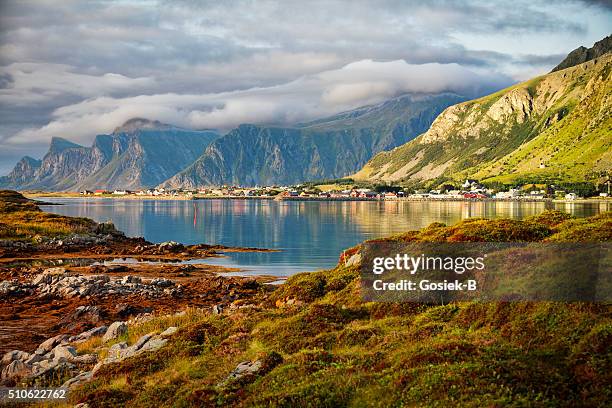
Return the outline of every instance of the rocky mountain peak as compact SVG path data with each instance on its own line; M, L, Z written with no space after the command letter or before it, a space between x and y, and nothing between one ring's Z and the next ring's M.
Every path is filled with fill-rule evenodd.
M52 137L49 152L60 152L67 149L73 148L77 148L82 147L82 146L60 137Z
M124 133L133 132L137 130L145 129L152 130L164 130L172 128L172 125L165 124L156 120L151 120L143 118L132 118L127 121L122 125L114 129L113 133Z
M565 59L550 72L553 72L571 67L592 60L612 51L612 35L610 35L597 42L590 48L588 48L581 46L569 53Z

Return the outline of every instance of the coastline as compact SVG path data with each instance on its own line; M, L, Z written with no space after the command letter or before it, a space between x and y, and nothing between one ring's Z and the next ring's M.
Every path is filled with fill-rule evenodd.
M512 198L443 198L421 197L401 197L388 199L380 198L338 197L286 197L264 196L206 196L202 195L182 196L162 195L164 196L144 195L82 195L78 193L35 193L21 192L24 196L31 199L46 198L76 198L99 199L128 200L195 200L263 200L290 201L337 202L438 202L442 201L447 202L541 202L564 203L612 203L612 197L598 197L573 199L537 198L524 197Z

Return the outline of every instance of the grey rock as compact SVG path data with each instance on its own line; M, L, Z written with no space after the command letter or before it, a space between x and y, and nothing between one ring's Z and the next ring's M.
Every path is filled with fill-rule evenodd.
M171 280L163 278L156 278L152 280L150 284L155 286L167 288L166 287L174 286L174 282Z
M144 335L139 338L135 344L131 346L132 351L137 351L141 349L154 335L153 333L149 333Z
M10 379L16 377L23 377L27 376L31 374L31 367L26 365L25 363L19 360L14 360L7 366L3 369L0 375L0 379Z
M242 378L246 376L253 375L257 374L262 368L263 364L259 359L255 361L245 361L238 364L234 370L232 370L226 379L216 386L223 386L231 382Z
M73 346L57 345L52 351L53 359L56 360L64 359L68 361L70 361L75 357L77 356L77 353Z
M169 327L159 335L162 337L169 337L175 334L178 330L178 328L174 326L170 326L172 327Z
M138 351L142 352L147 351L154 351L159 349L165 345L166 345L168 340L157 337L154 337L145 343Z
M121 283L125 285L125 284L132 283L141 283L142 281L142 279L140 277L129 275L122 277Z
M121 321L119 322L115 322L111 324L106 332L103 337L101 341L105 343L118 338L127 332L128 328L127 323Z
M30 354L26 352L18 350L14 350L6 353L5 353L0 362L1 365L5 366L16 360L19 360L23 362L29 359L30 358Z
M66 273L66 269L62 267L54 267L52 268L48 268L43 271L43 274L52 275L62 275Z
M70 379L65 382L62 386L64 388L68 388L75 387L86 382L90 381L93 377L94 372L93 371L88 371L82 372ZM80 406L82 408L90 406L84 403L80 403L82 404L75 405L75 408Z
M45 359L46 358L42 356L34 353L35 354L32 354L30 358L25 361L25 364L28 365L32 365Z
M101 327L96 327L69 338L68 341L71 343L80 343L88 340L93 337L97 336L101 336L105 334L107 330L107 326L99 326Z
M69 335L61 334L50 338L40 344L37 350L37 354L41 353L44 354L49 352L55 348L58 345L66 342L69 337Z
M98 358L96 354L82 354L84 355L79 355L71 359L70 361L76 364L85 364L87 365L96 363L98 360Z

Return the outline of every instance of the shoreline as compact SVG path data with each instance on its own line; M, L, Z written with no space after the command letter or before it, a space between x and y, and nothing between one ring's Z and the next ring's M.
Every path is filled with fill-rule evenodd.
M156 200L186 201L211 200L262 200L310 202L443 202L518 202L587 203L612 203L612 197L602 198L584 198L571 200L565 199L544 198L540 199L527 197L517 198L448 198L414 197L404 197L387 199L381 198L337 197L286 197L264 196L202 196L198 195L188 196L155 196L149 195L145 196L125 195L88 195L86 196L75 193L21 193L26 197L31 199L44 198L75 198L98 199L129 200L139 200L143 201ZM39 205L56 205L56 203L39 203Z

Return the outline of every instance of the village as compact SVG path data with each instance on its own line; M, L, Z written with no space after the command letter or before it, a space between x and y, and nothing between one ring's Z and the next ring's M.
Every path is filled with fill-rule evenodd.
M421 189L405 189L393 186L357 187L344 188L324 187L312 184L301 184L289 186L257 186L253 187L229 186L210 187L194 189L169 189L159 188L135 191L122 189L110 190L99 189L80 191L81 196L116 198L196 199L251 199L352 201L399 200L515 200L520 201L565 200L571 201L587 198L596 198L605 199L610 197L610 180L599 187L605 191L563 188L552 185L541 186L533 184L504 189L488 187L475 180L467 179L459 186L446 185L442 188L433 190Z

